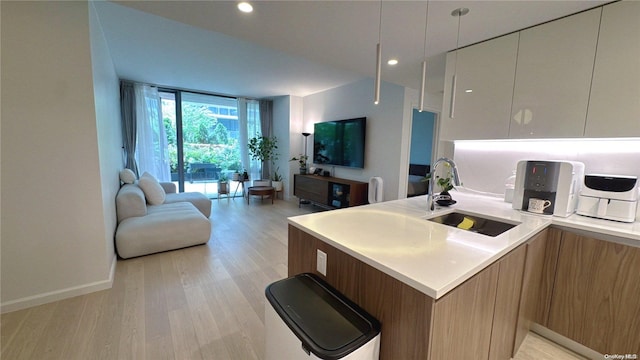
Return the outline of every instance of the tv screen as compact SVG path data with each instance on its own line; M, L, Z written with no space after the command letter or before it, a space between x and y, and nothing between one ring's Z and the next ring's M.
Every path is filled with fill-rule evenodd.
M314 124L314 140L313 163L358 168L364 168L365 139L366 131L366 117L334 121L323 122Z

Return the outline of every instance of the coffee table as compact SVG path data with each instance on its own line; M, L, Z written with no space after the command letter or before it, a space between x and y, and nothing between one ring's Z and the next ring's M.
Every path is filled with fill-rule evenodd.
M261 201L263 196L268 195L271 197L272 204L273 204L273 200L275 196L275 188L271 186L252 186L247 189L247 202L249 205L250 201L250 196L253 195L257 195L261 196Z

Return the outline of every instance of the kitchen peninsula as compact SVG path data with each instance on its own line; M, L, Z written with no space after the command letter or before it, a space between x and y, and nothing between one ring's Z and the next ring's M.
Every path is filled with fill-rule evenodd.
M627 265L640 266L640 223L620 224L573 215L567 219L530 214L514 210L500 199L456 192L458 204L452 208L440 208L428 213L424 196L289 218L289 276L308 271L323 276L317 270L317 250L327 253L326 281L382 322L380 359L461 359L465 358L508 359L513 355L532 323L538 323L604 354L610 346L619 353L640 353L640 345L637 337L615 335L616 339L596 345L573 334L559 314L563 313L561 306L573 306L554 298L553 277L562 276L565 266L557 253L570 251L571 235L564 239L562 234L597 235L597 242L616 247L615 256L622 256ZM454 210L471 215L477 215L516 225L512 229L493 237L425 220ZM608 319L616 326L623 325L618 318L637 319L640 315L640 306L636 304L626 304ZM621 287L632 294L640 284L640 280L625 276ZM556 294L568 295L564 289L555 289ZM628 320L628 327L639 327Z

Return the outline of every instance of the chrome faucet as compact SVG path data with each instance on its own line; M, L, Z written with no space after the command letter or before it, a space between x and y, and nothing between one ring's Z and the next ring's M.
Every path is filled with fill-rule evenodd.
M435 179L435 172L437 167L440 163L445 162L449 164L452 169L453 181L453 185L460 186L461 184L458 172L456 165L453 160L444 157L438 159L431 168L428 187L427 202L428 207L432 212L435 208L435 204L433 190Z

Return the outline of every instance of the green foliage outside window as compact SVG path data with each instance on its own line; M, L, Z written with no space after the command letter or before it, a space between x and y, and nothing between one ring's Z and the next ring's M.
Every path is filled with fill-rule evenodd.
M218 123L215 128L213 132L214 142L217 144L228 144L230 141L229 133L227 129L222 123Z
M185 143L202 144L210 144L214 143L214 130L218 122L213 113L205 106L187 103L184 103L182 108L183 130L183 138Z
M185 171L189 163L212 163L226 170L241 171L240 153L238 149L238 140L231 137L226 127L216 119L214 115L206 106L186 103L183 106L183 128ZM177 132L174 122L168 118L163 119L168 141L168 149L170 161L170 169L172 173L177 172L178 163L176 138Z

